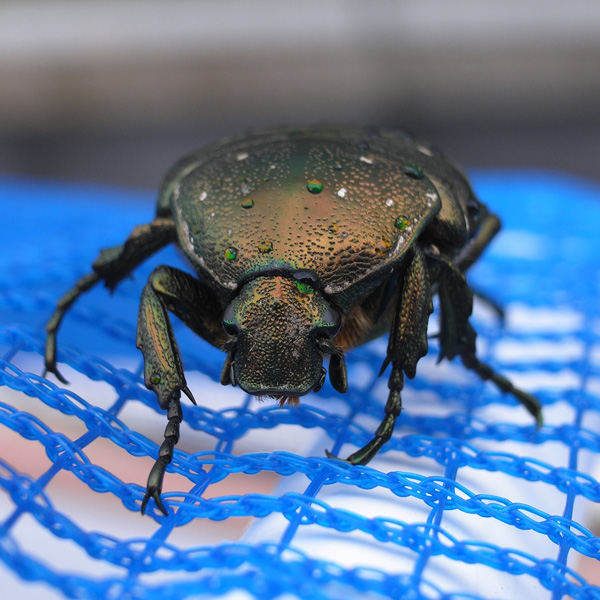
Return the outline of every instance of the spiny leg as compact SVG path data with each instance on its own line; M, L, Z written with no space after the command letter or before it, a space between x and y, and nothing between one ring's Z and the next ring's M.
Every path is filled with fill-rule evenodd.
M173 221L167 218L158 218L150 223L136 227L123 245L102 250L98 258L93 264L94 271L78 280L74 287L65 294L59 301L56 309L46 326L45 367L44 376L48 373L53 373L63 384L68 382L59 372L56 365L56 341L57 333L63 318L66 313L80 296L94 287L98 282L103 280L107 286L112 289L137 266L152 254L175 239L175 229Z
M445 358L451 359L459 354L465 367L472 370L484 381L490 381L496 385L501 392L511 394L533 415L539 428L543 423L540 403L536 398L513 385L509 380L498 374L489 366L480 362L476 356L476 349L475 345L476 333L468 321L471 313L473 294L469 288L464 275L456 265L439 259L441 269L438 293L440 298L441 318L440 347L440 359Z
M501 325L504 325L505 319L505 312L502 306L501 306L492 298L487 294L479 289L475 289L471 287L474 297L479 299L483 303L496 313Z
M76 283L74 287L70 290L58 301L56 309L46 326L46 330L47 336L46 341L44 363L45 361L44 377L49 373L53 373L59 381L64 384L68 383L57 368L56 347L56 336L62 320L65 314L79 297L81 295L96 285L100 281L100 277L97 273L92 272L79 279Z
M465 273L481 255L501 228L501 224L499 218L495 215L491 213L487 213L483 217L476 234L454 260L454 264Z
M159 509L167 516L167 511L160 498L165 470L173 457L174 448L179 438L179 425L182 419L180 396L182 390L195 405L193 396L187 386L181 361L168 314L169 310L179 317L188 327L211 343L218 345L220 339L226 336L221 326L221 309L208 290L198 280L184 272L169 267L161 266L152 273L142 293L138 322L137 347L143 352L145 386L156 393L160 407L167 410L168 422L158 457L149 475L146 493L142 502L141 511L143 515L149 499L154 498Z
M490 381L496 385L502 393L511 393L527 410L535 418L538 429L543 425L542 409L538 400L532 395L516 387L506 378L498 374L488 365L480 362L474 354L467 352L461 354L462 361L465 367L474 371L484 381Z
M362 448L350 455L346 460L352 464L367 464L390 438L393 432L396 420L402 410L401 392L404 382L404 372L410 378L414 377L418 360L426 354L428 349L427 332L428 319L433 309L428 271L424 256L420 248L416 246L401 281L402 287L398 294L397 307L394 317L388 345L387 355L379 374L382 375L389 363L393 363L388 383L389 393L384 411L385 415L378 428L373 439ZM328 452L329 457L336 458Z

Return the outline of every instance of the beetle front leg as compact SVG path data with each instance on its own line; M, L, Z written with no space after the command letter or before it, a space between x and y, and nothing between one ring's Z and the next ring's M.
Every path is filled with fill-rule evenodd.
M167 412L168 422L164 434L164 439L159 449L158 458L152 468L148 477L147 484L147 489L141 504L141 514L145 514L147 504L150 498L154 499L157 506L166 517L168 512L163 503L161 497L164 476L167 466L171 461L173 457L174 448L179 439L180 432L179 427L182 420L182 412L179 398L174 398L169 401Z
M404 383L404 372L410 378L415 377L417 361L428 351L427 328L429 316L433 310L430 282L425 258L420 248L415 246L411 259L401 280L402 286L400 291L388 344L387 355L380 371L380 376L391 362L392 368L388 383L389 392L384 411L385 415L378 428L373 439L362 448L350 455L346 460L352 464L366 465L390 438L393 432L396 420L402 409L401 393ZM328 451L327 456L334 458Z
M136 346L142 351L144 359L144 379L146 387L156 393L160 408L167 410L168 422L158 457L148 477L147 490L141 505L141 513L145 513L147 503L150 497L154 498L159 509L167 516L168 513L160 497L166 467L171 462L175 445L179 438L179 424L182 419L180 403L181 390L195 403L186 383L181 362L174 337L165 302L154 288L153 281L156 276L156 270L143 290L139 310Z
M221 323L220 309L209 291L195 278L180 270L160 265L153 271L142 293L138 320L137 345L144 355L144 378L146 387L156 393L159 405L162 409L167 410L168 423L164 435L164 440L159 451L159 456L150 473L141 510L144 514L149 497L154 498L158 507L164 514L168 514L160 498L164 474L173 457L174 448L179 438L179 425L182 419L180 397L182 390L195 405L193 396L187 386L168 312L175 314L193 331L211 343L218 344L220 338L225 336Z
M354 465L366 465L372 460L390 438L394 430L396 420L402 409L401 391L404 383L404 377L402 371L398 368L393 366L391 375L388 382L388 386L390 390L384 411L385 415L383 419L378 427L372 440L363 447L346 458L344 461ZM339 458L332 454L326 449L326 455L330 458Z

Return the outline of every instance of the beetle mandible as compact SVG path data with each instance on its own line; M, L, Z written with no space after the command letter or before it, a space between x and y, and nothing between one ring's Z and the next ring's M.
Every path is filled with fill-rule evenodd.
M340 127L310 127L266 130L217 142L181 160L168 172L160 190L155 219L135 228L123 245L102 250L91 271L61 298L47 326L45 370L65 382L56 365L56 336L62 317L80 295L102 281L111 290L147 258L169 243L176 243L198 276L163 265L154 269L141 295L137 329L137 347L143 352L145 386L156 393L160 407L167 411L168 422L158 457L150 473L141 509L143 514L151 497L164 514L168 513L160 497L165 469L172 459L182 417L180 398L182 391L196 404L185 378L168 313L176 314L193 332L227 353L220 383L237 385L249 393L295 404L302 395L319 390L325 381L324 355L328 355L331 386L343 394L348 386L343 353L389 331L388 351L379 375L390 365L389 392L383 418L371 442L345 459L352 464L368 464L390 437L400 410L404 377L414 378L418 361L428 350L427 328L434 293L440 297L439 359L460 357L465 367L517 398L541 425L541 408L536 398L517 388L476 357L475 332L469 321L474 297L464 275L499 230L500 222L475 196L464 174L438 150L403 133Z

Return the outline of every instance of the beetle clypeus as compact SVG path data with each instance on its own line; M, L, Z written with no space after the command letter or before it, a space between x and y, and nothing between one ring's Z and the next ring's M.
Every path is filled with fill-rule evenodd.
M460 356L464 365L505 392L513 394L541 424L541 407L535 398L514 386L476 358L475 332L469 322L473 297L464 275L500 228L500 222L475 197L463 173L437 150L403 133L332 127L274 129L220 141L178 162L164 178L153 222L136 227L123 245L103 250L88 273L61 299L47 327L46 370L64 381L56 366L56 334L64 314L81 294L102 280L110 290L144 260L167 244L177 243L198 277L164 265L154 269L141 295L136 342L145 359L145 385L156 393L160 407L167 411L168 422L159 455L151 471L141 509L143 514L151 497L164 514L168 514L160 496L164 474L179 437L181 391L195 402L186 382L168 314L172 312L198 335L227 353L220 382L239 386L250 394L275 397L282 403L297 403L300 396L320 390L326 377L322 355L329 355L329 377L334 388L342 393L348 390L344 352L389 331L388 349L380 374L391 364L386 411L372 441L345 459L352 464L367 464L389 439L400 411L404 376L414 377L419 359L428 352L427 327L435 292L440 302L440 360Z

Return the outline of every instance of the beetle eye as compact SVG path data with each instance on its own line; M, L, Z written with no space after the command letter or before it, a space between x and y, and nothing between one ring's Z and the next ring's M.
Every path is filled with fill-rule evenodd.
M480 216L481 209L481 205L476 199L472 198L467 201L467 210L470 218L475 219Z
M310 284L305 281L294 280L297 290L304 294L310 294L314 293L314 289Z
M341 318L339 313L331 307L328 307L325 311L322 318L323 323L326 328L325 332L328 337L331 338L335 337L339 331L341 324Z
M309 271L296 271L293 273L293 277L298 280L303 280L308 282L317 283L317 278L314 274Z
M223 318L223 326L227 334L234 336L238 336L239 328L236 322L232 305L230 304L226 309Z

